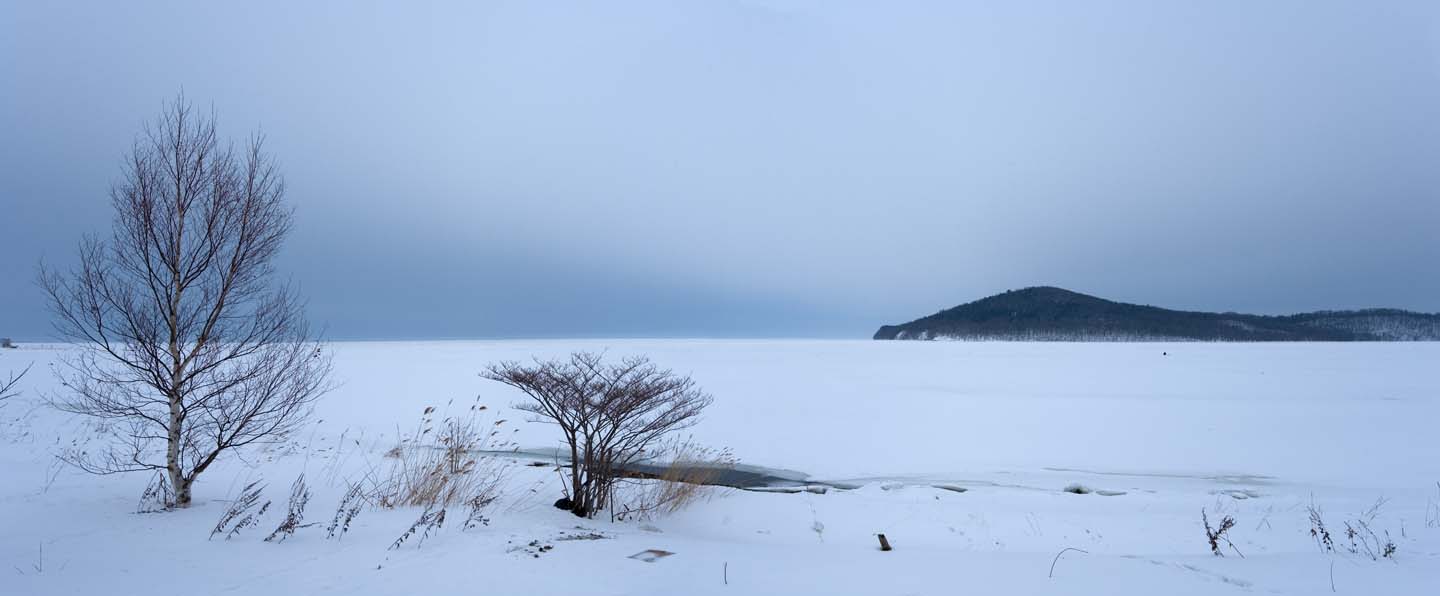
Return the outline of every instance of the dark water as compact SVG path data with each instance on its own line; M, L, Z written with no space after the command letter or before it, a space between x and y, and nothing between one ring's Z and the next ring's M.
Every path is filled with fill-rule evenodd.
M841 483L820 482L810 479L808 474L796 471L745 464L738 464L731 466L697 466L691 469L701 473L693 476L706 478L705 484L751 490L775 490L781 492L817 491L816 487L837 488L855 488ZM487 454L511 456L519 459L563 465L569 463L568 453L559 449L525 449L510 451L483 451ZM623 471L640 475L657 476L667 472L669 464L653 464L641 462L628 465Z

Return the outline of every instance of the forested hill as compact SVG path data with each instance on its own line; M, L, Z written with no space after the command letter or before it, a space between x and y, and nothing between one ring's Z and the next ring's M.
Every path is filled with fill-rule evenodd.
M955 307L904 324L881 326L873 339L1057 341L1440 341L1440 314L1428 314L1392 309L1372 309L1348 311L1322 311L1282 316L1182 311L1116 302L1055 287L1036 287L1009 291Z

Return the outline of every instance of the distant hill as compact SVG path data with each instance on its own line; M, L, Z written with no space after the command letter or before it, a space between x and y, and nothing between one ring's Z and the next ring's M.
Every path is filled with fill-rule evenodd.
M1392 309L1371 309L1351 311L1323 311L1282 316L1181 311L1116 302L1055 287L1034 287L998 294L899 325L883 325L875 334L873 339L1055 341L1440 341L1440 314L1428 314Z

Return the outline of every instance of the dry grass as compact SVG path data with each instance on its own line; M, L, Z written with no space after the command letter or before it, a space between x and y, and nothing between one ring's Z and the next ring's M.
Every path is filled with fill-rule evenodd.
M173 510L175 503L174 493L167 475L162 471L156 471L152 480L142 495L138 504L136 513L153 513Z
M1440 528L1440 482L1436 482L1436 492L1437 498L1434 500L1427 500L1426 521L1425 526L1428 528Z
M292 485L292 492L289 500L286 517L281 523L264 541L269 542L282 542L294 534L296 530L315 525L314 523L308 524L303 523L305 510L311 497L311 493L302 473Z
M614 514L615 519L650 519L675 513L697 503L710 499L720 488L714 483L725 473L733 469L737 461L729 451L703 447L688 439L668 441L657 450L651 461L666 462L664 470L654 477L632 478L624 487L618 510Z
M417 428L385 455L389 466L380 479L371 481L370 502L383 508L406 507L442 508L457 504L489 503L495 501L507 468L494 457L481 452L510 450L515 446L502 434L504 420L491 420L485 406L472 403L462 415L437 417L435 407L427 407Z
M357 484L350 484L340 502L330 523L327 527L327 539L340 539L349 529L354 519L358 517L365 503L365 497L361 486Z
M226 541L237 535L242 530L256 525L270 507L271 502L267 500L261 505L260 500L265 487L258 479L243 488L239 497L233 501L223 514L210 534L209 539L213 539L214 536L224 534Z
M406 541L418 534L419 538L416 543L416 549L432 534L439 531L443 527L446 517L447 509L443 508L436 509L427 506L418 519L390 545L387 550L397 550L403 546Z
M1235 546L1228 536L1229 531L1237 524L1231 515L1224 515L1217 527L1212 528L1205 511L1202 507L1202 520L1208 543L1213 555L1219 557L1224 557L1220 543L1222 541L1243 558L1245 557Z
M1343 549L1353 555L1363 555L1373 560L1390 559L1397 555L1398 547L1387 530L1383 529L1378 534L1372 527L1382 507L1388 502L1382 497L1360 515L1358 519L1343 521L1344 529L1343 535L1346 540ZM1311 526L1310 534L1323 552L1332 553L1337 552L1336 544L1324 522L1321 511L1313 504L1308 509Z

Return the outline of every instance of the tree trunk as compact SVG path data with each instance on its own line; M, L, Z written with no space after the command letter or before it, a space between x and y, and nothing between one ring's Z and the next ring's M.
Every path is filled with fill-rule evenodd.
M570 468L571 476L571 488L572 510L575 505L582 502L582 489L580 469L580 461L578 457L578 450L573 438L569 440L571 456L571 464Z
M167 436L166 465L168 475L176 496L174 505L178 508L186 508L190 503L190 480L185 478L180 459L180 453L183 419L183 415L179 400L171 397L169 407L169 427Z
M190 505L192 492L193 478L182 478L179 483L175 484L175 506L178 508L186 508Z

